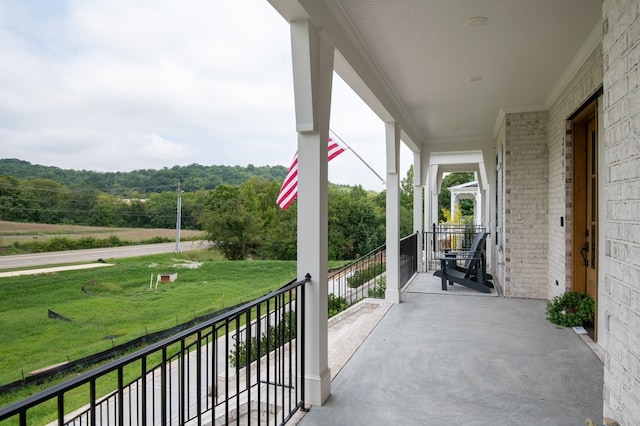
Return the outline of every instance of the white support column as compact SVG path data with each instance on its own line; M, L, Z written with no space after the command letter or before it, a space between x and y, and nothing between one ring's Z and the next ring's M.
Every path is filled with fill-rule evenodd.
M474 201L474 220L476 225L481 226L486 222L486 218L484 217L483 210L483 203L482 201L484 197L486 192L479 188Z
M431 225L430 216L431 208L430 185L430 177L428 174L424 186L423 207L424 211L423 222L423 229L427 232L431 230Z
M450 199L450 209L451 217L453 218L455 215L455 209L458 204L458 194L451 194Z
M327 297L328 227L327 150L334 54L334 49L322 35L308 20L291 22L292 56L293 62L296 120L298 135L298 198L297 271L298 279L302 279L309 272L312 281L305 286L305 377L298 377L298 381L304 380L305 392L305 402L314 405L322 405L331 393L330 381L331 375L328 366L328 308Z
M431 183L433 179L433 172L431 166L426 167L426 174L424 190L424 223L423 228L426 232L424 252L425 256L424 263L424 271L429 271L430 266L429 262L430 252L433 246L433 234L429 233L432 229L431 222L431 210L432 212L431 203L432 203L431 196Z
M400 303L400 282L399 259L400 252L399 248L400 232L400 203L399 205L400 193L399 162L400 142L400 128L398 123L385 123L386 139L386 152L387 174L386 185L387 187L386 198L386 278L387 282L386 286L385 299L390 302L395 303Z
M441 186L442 180L441 171L438 165L434 165L431 167L430 174L433 172L432 176L431 189L430 198L431 196L431 214L430 212L431 221L429 226L432 230L435 223L436 227L439 223L439 194ZM431 265L439 268L439 264L437 265ZM436 236L434 233L433 237L435 240Z
M430 184L429 188L430 194L430 204L431 208L429 214L430 221L429 226L433 224L437 224L439 216L438 203L439 202L438 197L440 191L441 179L438 175L439 171L439 166L436 164L430 166L429 176Z
M487 243L487 265L489 265L489 271L496 276L496 265L493 259L497 259L497 249L495 216L496 202L494 188L496 184L496 149L485 149L482 154L483 156L483 162L479 166L481 181L482 185L480 186L484 191L482 192L483 198L483 225L490 234Z
M424 221L423 208L423 184L422 171L421 156L420 152L412 154L414 155L414 182L413 217L414 231L418 232L417 245L417 253L418 257L417 268L417 272L424 272L423 261L423 243L424 239L423 226Z

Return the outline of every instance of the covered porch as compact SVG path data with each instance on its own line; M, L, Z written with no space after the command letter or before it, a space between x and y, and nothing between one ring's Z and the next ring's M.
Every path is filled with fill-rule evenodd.
M588 294L596 303L592 334L607 362L592 365L588 373L605 378L596 392L601 402L584 414L599 422L608 417L626 426L640 422L640 386L638 254L638 184L639 180L638 69L640 10L638 1L459 1L268 0L290 26L299 159L298 238L298 277L310 271L305 349L308 355L304 380L306 402L314 406L354 407L356 390L340 392L341 380L332 383L326 322L327 148L333 78L339 75L383 122L386 153L386 301L395 304L380 327L369 352L379 352L380 358L365 358L348 379L359 385L363 405L370 401L378 419L385 419L380 408L412 401L414 412L424 404L426 412L440 413L443 405L451 415L465 415L467 407L492 407L508 416L514 406L531 407L531 423L545 420L543 397L534 391L536 379L559 410L547 413L553 417L565 408L568 393L586 397L579 389L566 389L570 378L582 376L580 356L568 347L555 353L556 345L576 338L545 323L543 310L545 302L570 290ZM399 276L400 255L399 162L401 142L413 152L413 229L421 235L435 221L438 211L437 199L443 172L476 171L482 203L480 223L490 234L486 244L491 273L506 298L487 299L469 298L446 309L433 304L434 297L402 291ZM396 382L382 381L381 373L424 366L407 360L430 360L433 353L441 364L427 365L422 381L410 374ZM440 376L454 372L448 379L469 378L475 387L454 392L456 383L438 388ZM508 348L510 344L535 341L533 320L545 330L536 346ZM527 388L540 404L510 399ZM364 395L378 383L387 383L388 391L367 399ZM558 375L540 376L524 367L535 365L549 373L562 366ZM472 356L475 346L495 356ZM485 338L472 347L462 346L482 334ZM466 324L458 338L451 330L459 324ZM475 423L467 416L451 423ZM430 332L444 341L426 340ZM376 346L393 340L386 350ZM444 404L462 398L466 403ZM429 402L418 402L429 393ZM484 388L483 381L497 381ZM459 344L463 351L450 350Z
M348 424L353 425L426 424L487 425L517 424L522 425L584 425L587 417L599 422L602 410L603 362L597 347L571 329L554 326L544 318L545 303L541 300L506 298L495 292L487 295L455 285L447 293L440 291L440 280L427 273L420 273L407 287L403 294L403 303L374 305L364 300L329 322L330 363L332 374L332 394L322 407L313 407L303 416L299 413L293 422L302 425Z

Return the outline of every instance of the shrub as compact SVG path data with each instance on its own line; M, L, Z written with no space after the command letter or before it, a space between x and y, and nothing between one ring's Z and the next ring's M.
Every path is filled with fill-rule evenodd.
M328 316L329 318L339 313L347 308L347 303L345 298L341 297L337 297L333 294L331 292L328 296Z
M78 248L87 249L95 248L96 246L96 238L90 236L88 237L84 237L80 238L77 242L77 246Z
M267 331L262 333L259 342L256 335L249 340L249 347L247 350L247 341L244 339L237 341L229 355L230 364L235 368L246 366L250 363L257 360L271 351L289 342L296 334L296 317L295 312L283 313L279 323L270 327ZM241 339L239 332L236 338Z
M375 264L370 266L363 270L356 270L353 275L347 278L347 285L351 288L356 288L361 286L381 274L385 271L385 264Z
M115 247L127 246L137 244L151 244L169 242L175 241L172 238L155 237L137 242L133 241L127 241L120 239L117 235L112 235L104 239L100 239L93 237L82 237L78 239L72 239L64 237L56 237L49 239L24 242L15 241L12 246L11 253L36 253L58 251ZM5 249L1 254L8 254L8 250Z
M385 299L386 285L386 277L383 276L376 281L376 286L375 284L374 288L369 290L369 297L381 299Z

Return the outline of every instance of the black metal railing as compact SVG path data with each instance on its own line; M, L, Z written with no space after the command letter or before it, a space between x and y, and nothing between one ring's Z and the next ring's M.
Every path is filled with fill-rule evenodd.
M329 299L329 309L331 315L332 301L339 299L344 301L346 308L367 297L384 298L384 292L386 285L385 273L386 269L386 245L382 245L374 250L346 266L334 272L329 274L328 287ZM419 256L417 249L418 245L418 232L400 240L399 249L400 253L399 266L400 280L399 287L403 287L417 271Z
M352 305L364 298L369 296L369 291L375 288L381 278L386 270L386 246L382 245L351 263L336 271L329 273L328 280L329 308L331 313L332 308L331 304L340 301L345 304L344 308Z
M297 377L304 377L304 284L310 280L308 275L304 281L293 281L276 291L194 327L69 380L0 410L0 421L8 420L21 425L33 424L29 413L42 410L43 405L53 405L57 425L152 425L215 424L284 424L300 408L304 407L304 380L298 382ZM99 383L107 376L115 378L115 390L105 395L98 396ZM75 409L68 401L79 397L84 399L83 408L70 412ZM39 419L44 423L52 419Z
M463 224L459 225L445 224L432 224L431 230L424 233L424 248L426 255L426 269L427 271L439 268L439 258L443 257L448 251L464 251L470 248L476 234L485 228L472 224Z
M292 281L280 289L254 301L238 307L151 345L6 407L0 409L0 423L24 425L51 421L59 425L130 425L243 424L247 423L262 424L284 424L296 411L304 406L304 385L296 380L304 375L304 285L309 279ZM328 292L330 298L343 298L347 307L366 297L384 298L384 277L386 269L386 251L383 245L342 269L329 274ZM418 269L417 233L400 240L400 287L404 286ZM113 383L109 392L101 392L102 383Z
M399 282L400 288L404 287L415 273L417 272L418 268L419 253L418 252L418 238L419 234L417 233L407 236L400 240L400 245L399 249L400 253L399 267L400 283Z

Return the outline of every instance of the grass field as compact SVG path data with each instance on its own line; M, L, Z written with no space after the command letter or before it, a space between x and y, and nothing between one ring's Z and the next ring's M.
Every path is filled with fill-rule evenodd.
M37 370L90 355L150 333L163 330L224 308L252 300L277 288L296 276L296 261L227 261L215 250L202 250L114 260L114 266L34 275L0 278L0 385L13 382ZM0 247L21 240L63 237L72 239L85 237L104 238L115 235L124 241L141 241L156 237L175 236L175 230L128 229L32 224L0 221ZM65 379L61 378L45 385L27 388L0 396L0 407L13 403ZM44 404L32 414L30 424L44 424L51 420L53 406ZM177 282L155 284L155 276L165 272L178 272ZM109 376L99 386L99 393L114 389L116 379ZM69 322L48 318L48 309L73 320ZM86 390L84 397L73 396L70 406L85 404ZM183 231L182 236L188 238L200 238L200 231ZM346 262L330 262L330 267L341 267ZM153 288L149 288L153 273Z
M163 330L201 315L256 298L277 288L294 277L296 272L295 262L269 261L225 261L214 251L205 250L180 254L168 254L118 260L114 267L5 278L0 278L0 322L2 329L0 336L0 383L10 383L37 369L86 356L152 332ZM155 275L153 281L153 289L149 289L151 276L160 272L178 272L178 279L172 283L160 283L155 290ZM48 318L47 309L69 318L71 322Z
M113 235L124 241L146 241L156 237L167 238L175 238L176 230L171 229L122 228L67 225L39 224L18 222L0 221L0 246L6 247L11 245L15 242L27 242L37 240L44 240L57 237L62 238L78 239L84 237L91 237L99 239L105 239ZM196 239L202 237L203 231L185 230L181 230L181 238L186 239Z

